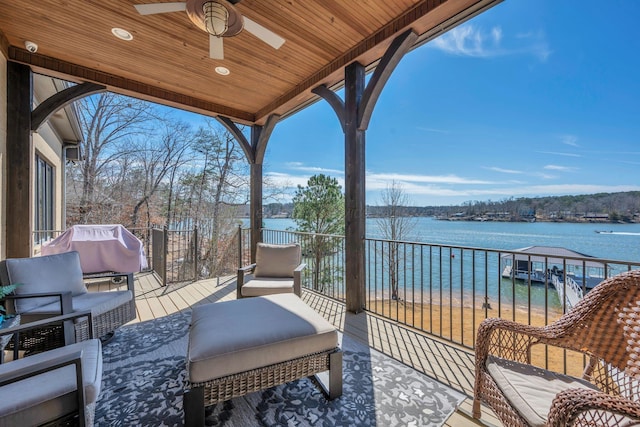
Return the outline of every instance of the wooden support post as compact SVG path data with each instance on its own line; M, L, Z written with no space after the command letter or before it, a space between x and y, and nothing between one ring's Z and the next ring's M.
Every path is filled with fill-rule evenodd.
M32 229L33 214L32 209L33 192L32 185L34 156L31 132L31 113L33 86L33 79L30 67L10 61L7 65L7 136L6 159L7 170L6 179L7 198L6 209L6 258L13 258L31 257Z
M255 263L256 249L258 244L262 239L261 233L263 214L263 164L266 147L272 132L279 120L280 116L271 114L268 118L264 126L254 125L251 128L251 142L248 141L237 125L228 118L219 116L217 118L238 141L245 154L250 165L250 219L251 241L251 263Z
M393 41L381 59L365 89L365 71L364 66L356 62L345 67L345 98L344 102L333 92L323 85L314 88L313 92L326 100L334 110L345 134L345 253L346 307L348 311L358 313L365 308L366 263L365 256L366 218L365 167L365 134L376 102L385 84L402 57L416 42L418 35L411 30L407 30Z
M366 230L365 165L365 131L358 128L358 109L365 85L365 67L356 62L349 65L345 70L345 121L344 125L345 141L345 243L346 307L348 311L355 313L362 311L365 306L365 247L364 242Z
M256 252L257 244L262 241L261 234L263 215L263 202L262 204L263 190L262 181L263 167L262 163L251 163L250 168L251 185L250 192L250 217L251 239L251 263L256 263Z

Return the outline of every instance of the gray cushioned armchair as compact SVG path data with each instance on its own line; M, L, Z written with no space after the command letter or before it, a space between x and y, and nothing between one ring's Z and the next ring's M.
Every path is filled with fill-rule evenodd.
M100 340L92 338L75 344L73 334L67 334L66 339L68 345L20 359L16 359L0 365L0 427L39 425L93 425L95 408L101 388L102 374L102 349ZM0 329L0 336L14 336L44 327L48 323L68 322L72 323L79 318L88 318L90 323L90 312L74 312L74 313L8 328Z
M6 259L0 267L0 277L3 283L22 283L7 300L7 312L21 314L22 324L77 311L89 311L91 315L93 336L100 338L113 332L120 326L136 318L133 275L127 275L127 290L104 292L89 292L84 282L78 253L74 251L60 254L29 258ZM27 350L41 351L61 346L61 331L50 326L32 334L21 334L20 348ZM75 323L76 340L81 341L87 338L87 322L81 319Z
M298 243L284 244L274 244L258 243L256 251L256 263L238 269L237 280L237 298L260 296L282 293L294 293L301 297L301 274L306 265L301 262L301 247Z

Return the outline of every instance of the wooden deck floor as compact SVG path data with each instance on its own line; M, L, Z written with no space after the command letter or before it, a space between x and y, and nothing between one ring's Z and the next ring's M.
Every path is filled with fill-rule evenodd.
M394 322L366 312L357 315L346 312L343 304L310 291L303 291L303 298L307 303L331 322L341 331L379 351L414 368L469 396L447 422L446 426L475 426L482 425L497 426L501 425L492 412L484 407L482 424L471 418L471 410L474 370L474 355L466 349L439 340ZM153 273L141 273L136 276L136 295L137 317L136 322L149 320L187 309L193 305L235 299L235 277L224 277L199 281L190 283L171 284L163 288ZM97 283L90 286L90 290L104 290L116 286L106 283Z

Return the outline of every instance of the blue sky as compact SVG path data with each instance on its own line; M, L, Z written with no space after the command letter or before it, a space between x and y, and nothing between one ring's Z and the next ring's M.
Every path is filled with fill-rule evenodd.
M392 75L376 105L366 139L367 204L381 204L380 193L393 179L400 182L413 205L449 205L475 200L502 200L509 197L526 197L640 190L640 81L638 77L640 44L640 2L631 0L612 0L606 3L592 0L508 0L405 56ZM277 124L271 137L265 159L265 172L271 181L285 185L303 185L313 173L324 173L344 181L344 138L333 111L326 102L322 101Z

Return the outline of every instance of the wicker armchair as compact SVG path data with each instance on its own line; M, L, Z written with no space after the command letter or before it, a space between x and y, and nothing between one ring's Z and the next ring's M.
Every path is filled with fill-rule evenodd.
M54 316L79 311L91 311L92 335L101 338L108 336L117 328L136 318L133 274L125 274L128 290L104 292L88 292L84 282L78 253L73 251L60 254L29 258L17 258L4 260L0 265L0 278L3 284L14 283L22 283L7 300L7 312L20 315L23 323L28 323ZM24 333L20 335L20 349L33 352L44 351L64 345L64 337L63 328L69 329L69 325L49 325L29 334ZM86 340L87 319L78 319L74 325L77 341Z
M480 418L480 403L486 403L506 426L546 425L551 426L586 426L639 425L640 415L640 271L629 271L604 281L588 293L574 308L552 324L544 327L529 326L502 319L486 319L480 324L476 346L476 371L473 411L474 418ZM536 345L547 345L571 350L584 355L585 364L582 379L531 366L531 348Z

